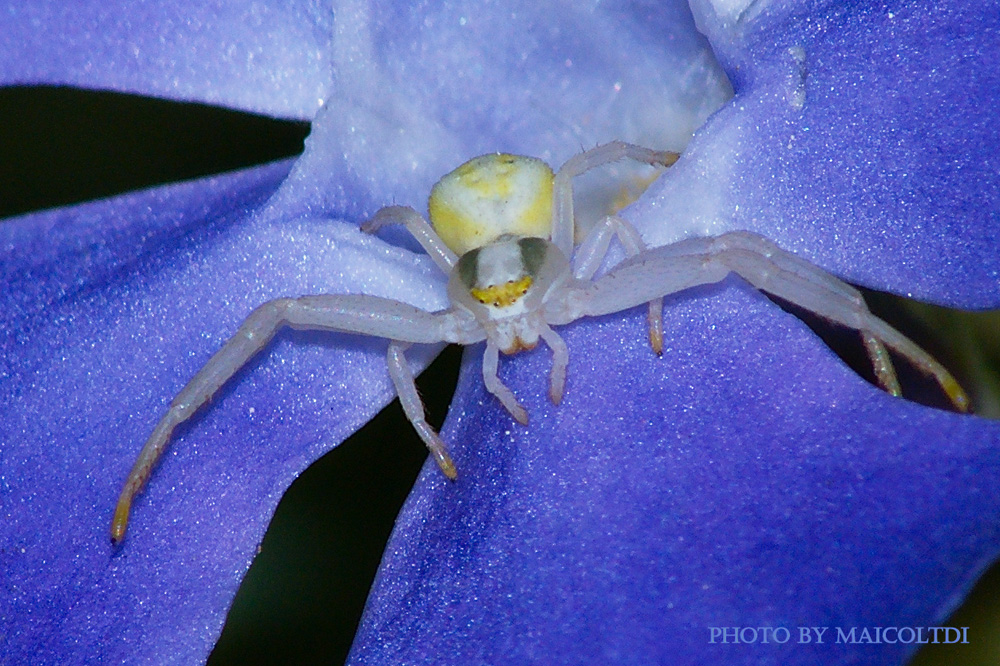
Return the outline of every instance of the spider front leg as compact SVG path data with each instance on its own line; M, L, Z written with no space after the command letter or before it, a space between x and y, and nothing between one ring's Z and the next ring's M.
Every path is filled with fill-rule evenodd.
M859 331L880 385L890 394L901 395L899 383L884 345L894 349L920 370L935 379L956 408L964 413L969 407L968 397L953 376L929 354L869 310L860 292L817 266L783 250L766 238L750 232L739 231L725 234L715 239L712 250L716 258L756 287L829 320Z
M405 206L394 205L384 207L377 211L374 216L361 225L361 230L366 233L373 234L382 227L398 224L404 225L411 234L445 274L449 274L459 259L457 255L447 246L430 225L415 209Z
M340 331L385 338L408 343L464 342L468 336L468 323L454 312L430 313L397 301L366 295L317 295L273 300L260 306L251 313L232 337L199 371L178 394L144 445L122 489L112 521L111 536L113 542L118 543L124 538L132 502L147 481L156 463L168 446L174 429L189 418L201 407L249 360L266 346L279 328L285 325L300 329ZM446 475L450 472L438 449L431 449ZM406 388L405 378L393 377L398 387Z
M935 379L958 410L968 411L969 399L952 375L932 357L898 331L869 311L859 292L822 269L783 250L762 236L747 231L735 231L713 238L695 238L653 249L623 263L591 285L572 295L575 311L588 315L606 314L633 307L653 297L676 293L695 286L719 282L732 272L737 274L755 287L812 312L832 322L857 330L861 333L880 382L887 391L898 395L898 384L883 345L895 350L922 371Z

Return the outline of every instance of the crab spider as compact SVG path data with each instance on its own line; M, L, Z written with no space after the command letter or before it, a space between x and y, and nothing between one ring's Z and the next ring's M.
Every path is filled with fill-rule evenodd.
M486 340L482 367L485 386L521 424L527 424L528 414L497 376L499 351L510 355L544 342L553 351L548 394L554 405L562 399L569 356L566 344L552 328L583 317L609 314L647 303L650 345L659 356L662 344L662 297L697 286L718 282L733 272L757 288L833 322L859 331L881 387L896 396L901 392L886 347L895 351L936 380L958 409L965 412L969 401L955 379L930 355L869 311L859 291L754 232L734 231L712 238L693 238L648 250L636 230L624 220L610 215L593 228L575 250L572 178L595 167L626 158L655 166L670 167L680 156L614 141L575 155L556 172L538 158L494 153L473 159L442 178L433 188L428 203L430 224L412 207L386 206L361 227L369 233L389 224L403 224L449 278L447 289L452 308L432 313L389 299L367 295L329 294L277 299L260 305L174 399L142 449L124 485L112 520L111 539L116 544L123 540L132 503L167 446L175 427L192 416L225 382L264 347L282 325L300 329L340 331L389 339L387 369L408 418L447 478L457 479L457 471L440 436L428 425L404 351L411 345L446 342L467 345ZM615 236L626 250L627 258L600 278L593 278Z

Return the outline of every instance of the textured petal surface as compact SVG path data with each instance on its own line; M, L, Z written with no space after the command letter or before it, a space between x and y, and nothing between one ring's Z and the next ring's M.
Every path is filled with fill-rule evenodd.
M696 129L731 96L731 88L682 1L651 8L624 3L606 3L594 8L526 2L488 6L475 2L443 2L428 4L373 2L367 12L357 11L338 15L334 39L335 91L313 124L307 152L274 204L283 210L336 211L348 217L369 215L388 202L409 205L424 212L428 193L437 179L471 157L499 150L537 156L557 166L585 147L617 139L662 148L682 149Z
M229 2L222 0L207 2L169 2L118 0L75 0L71 3L45 0L38 2L4 2L0 48L0 85L29 84L65 85L112 90L187 101L196 101L283 117L312 118L330 88L331 65L329 61L333 11L312 2Z
M563 328L571 355L566 398L555 408L544 397L550 355L541 348L503 366L500 374L530 411L530 426L518 426L482 387L477 354L469 355L444 435L454 448L460 479L451 484L426 468L398 521L350 661L357 664L503 663L730 664L900 663L913 646L835 644L836 627L929 626L944 619L973 578L1000 547L1000 424L917 406L885 394L854 375L803 324L736 280L668 303L664 357L658 360L649 348L641 310ZM792 633L788 644L725 645L712 641L711 627L783 627ZM799 644L799 627L828 627L824 644Z
M432 311L443 307L443 279L435 267L334 220L305 219L277 224L255 221L246 215L274 192L291 165L283 164L9 221L0 228L9 288L3 291L3 395L0 401L0 482L3 492L0 562L5 577L0 609L5 655L34 655L35 663L87 663L97 654L114 663L198 663L211 649L239 583L284 489L305 467L364 423L391 397L382 345L347 336L286 333L216 397L210 410L183 429L136 506L125 546L113 551L108 532L114 502L136 453L169 401L256 305L277 296L329 292L388 294ZM417 367L427 362L429 349L413 354Z
M714 119L684 157L698 162L695 168L664 186L662 207L651 212L654 220L668 210L675 223L655 236L659 244L689 233L702 235L735 228L755 230L853 282L958 307L976 308L1000 306L1000 201L1000 130L993 101L1000 95L1000 72L992 65L1000 55L1000 40L982 38L984 26L1000 27L1000 9L994 4L951 2L932 6L911 0L885 3L697 1L695 11L733 81L738 97ZM691 188L701 186L708 196L691 197Z

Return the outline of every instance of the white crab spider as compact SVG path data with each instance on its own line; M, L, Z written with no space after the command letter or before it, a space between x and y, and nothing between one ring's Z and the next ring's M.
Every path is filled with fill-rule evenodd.
M428 204L431 225L411 207L391 206L382 209L362 227L370 233L387 224L403 224L448 277L449 310L431 313L394 300L366 295L325 294L273 300L256 308L231 338L182 389L145 444L126 480L112 520L111 540L118 544L124 537L131 505L168 443L175 427L193 415L233 374L267 345L279 327L341 331L389 339L387 366L406 415L448 479L458 478L444 442L427 423L404 352L410 344L450 342L466 345L486 340L483 368L484 383L518 422L527 424L528 414L497 376L498 353L514 354L544 341L554 353L549 382L549 398L557 405L563 395L568 357L567 346L552 328L583 317L614 313L648 302L650 343L658 355L662 346L661 297L699 285L718 282L734 272L756 287L829 320L860 332L881 386L896 396L900 390L885 344L938 381L956 407L964 412L969 401L953 377L932 357L868 310L859 292L822 269L783 250L760 235L740 230L709 238L693 238L647 251L637 231L622 219L609 215L589 233L574 253L573 177L598 166L626 158L653 165L670 166L677 155L614 141L574 156L555 173L541 159L497 153L475 158L442 178L433 188ZM592 279L614 236L618 237L630 257L599 279Z

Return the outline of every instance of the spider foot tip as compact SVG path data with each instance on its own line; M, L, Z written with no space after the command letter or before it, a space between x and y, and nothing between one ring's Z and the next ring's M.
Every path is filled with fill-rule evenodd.
M671 166L679 160L680 153L669 151L659 151L657 158L657 163L665 167Z
M650 345L652 350L657 357L662 357L663 353L663 346L662 337L656 337L652 335L650 337Z
M116 523L112 525L110 536L111 545L115 548L119 547L123 542L125 535L125 525Z
M447 478L453 481L457 480L458 474L455 466L448 453L444 450L432 449L431 454L432 452L434 458L442 472Z
M964 413L970 412L971 406L969 397L956 380L951 380L943 387L953 405L959 412Z

